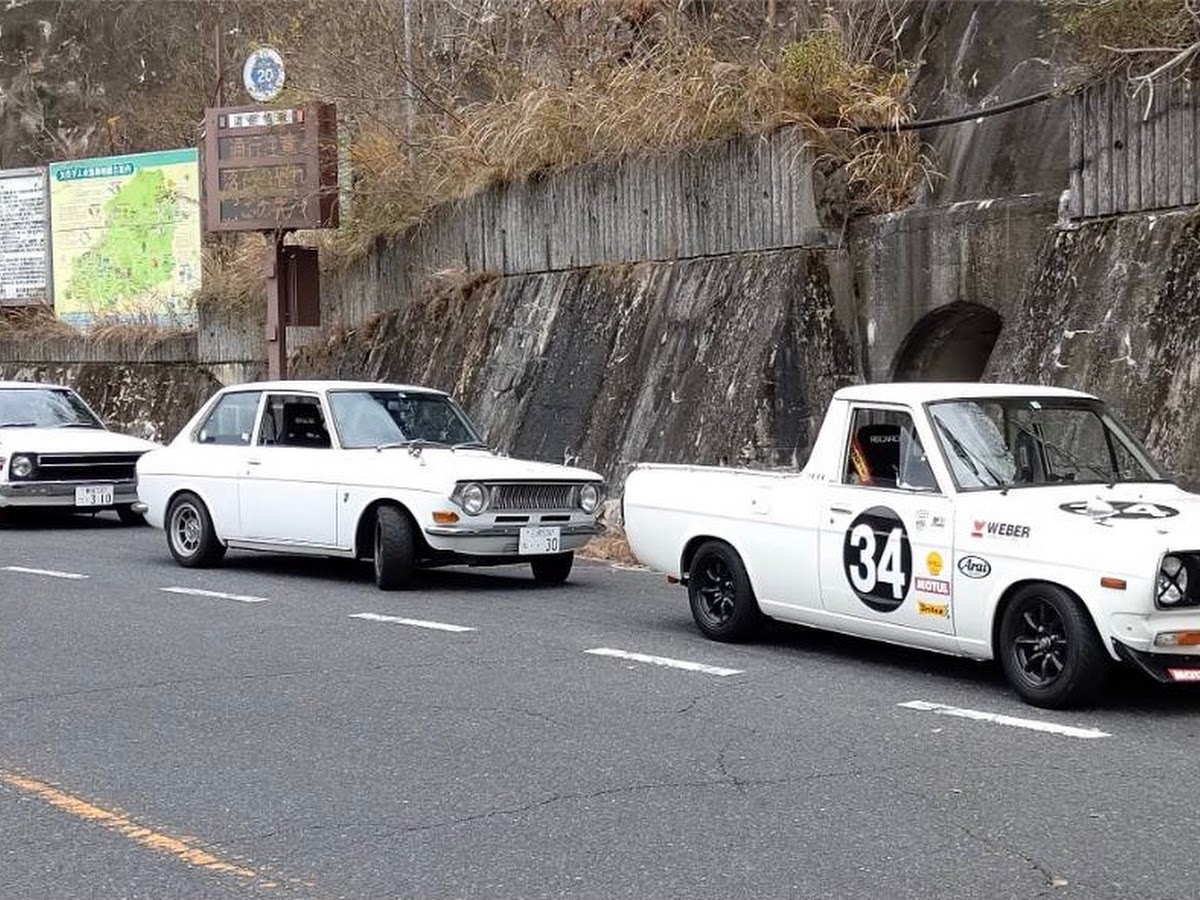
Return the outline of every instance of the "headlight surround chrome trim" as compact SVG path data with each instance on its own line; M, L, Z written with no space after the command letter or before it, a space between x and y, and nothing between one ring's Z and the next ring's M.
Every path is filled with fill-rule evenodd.
M456 486L451 498L455 502L469 515L473 516L481 514L488 508L490 496L490 490L479 482L465 482Z
M579 487L578 494L578 501L580 509L587 514L593 514L598 508L602 499L602 490L599 484L592 482L586 482Z
M12 456L9 463L9 469L10 477L14 480L21 480L30 478L36 470L36 466L33 456L30 454L19 453Z

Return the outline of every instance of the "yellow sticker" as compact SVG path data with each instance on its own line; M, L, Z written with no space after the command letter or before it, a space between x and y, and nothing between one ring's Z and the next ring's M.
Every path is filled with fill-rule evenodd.
M948 604L941 604L918 601L918 611L921 616L932 616L945 619L949 617L949 608Z
M928 554L926 562L929 574L933 576L937 576L941 573L943 566L943 559L937 551L933 551Z

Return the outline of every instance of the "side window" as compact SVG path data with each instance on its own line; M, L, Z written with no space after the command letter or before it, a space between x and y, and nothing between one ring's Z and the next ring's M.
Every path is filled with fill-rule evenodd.
M906 412L888 409L856 408L853 413L843 483L920 491L937 491L938 487L922 445L914 427L911 416Z
M208 444L235 445L249 445L261 392L233 392L225 395L221 398L200 427L196 435L198 442Z
M318 397L309 395L269 395L264 406L262 423L259 433L258 444L265 445L316 448L331 448L330 437Z

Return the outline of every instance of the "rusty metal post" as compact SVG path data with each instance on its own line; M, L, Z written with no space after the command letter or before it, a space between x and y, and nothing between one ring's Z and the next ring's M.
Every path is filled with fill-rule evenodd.
M266 253L264 269L267 302L266 327L268 378L272 380L287 379L287 349L286 336L288 299L283 256L283 232L276 232Z

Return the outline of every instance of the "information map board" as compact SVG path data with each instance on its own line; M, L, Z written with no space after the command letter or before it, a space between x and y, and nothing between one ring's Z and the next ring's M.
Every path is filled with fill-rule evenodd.
M195 148L53 163L49 168L50 215L54 305L59 319L83 324L100 317L175 324L194 322L194 297L200 286L202 260L199 155Z
M26 306L49 302L48 275L46 175L45 169L15 169L0 171L0 306Z

